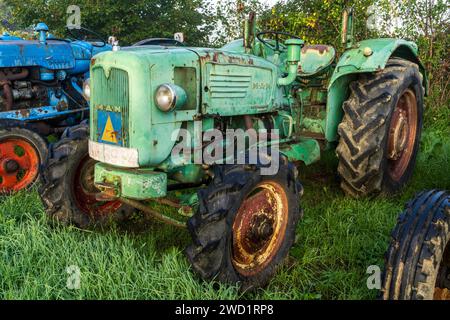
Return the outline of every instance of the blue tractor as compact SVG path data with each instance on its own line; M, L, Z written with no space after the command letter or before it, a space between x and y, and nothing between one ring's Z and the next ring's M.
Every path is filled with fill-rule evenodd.
M39 168L47 160L49 137L59 138L66 128L82 122L89 115L89 71L91 58L98 53L112 49L111 45L104 41L100 35L86 28L68 29L69 39L59 39L48 33L48 26L40 22L35 28L38 35L38 40L25 40L5 33L0 38L0 194L24 189L34 183L39 177Z

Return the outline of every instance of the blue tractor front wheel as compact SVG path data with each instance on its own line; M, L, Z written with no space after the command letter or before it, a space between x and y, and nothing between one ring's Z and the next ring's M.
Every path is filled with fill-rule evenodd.
M28 188L36 182L40 176L40 167L46 162L48 154L47 145L45 141L39 134L27 129L14 127L10 128L0 129L0 194L13 192Z

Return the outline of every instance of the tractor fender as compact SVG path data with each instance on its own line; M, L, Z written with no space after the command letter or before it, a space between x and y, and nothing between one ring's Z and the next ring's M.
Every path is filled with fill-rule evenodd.
M328 85L328 95L325 137L328 141L336 141L338 138L337 129L343 115L342 104L348 98L350 82L356 79L358 74L379 71L384 69L387 62L391 57L399 57L417 63L420 71L423 77L423 85L425 89L425 95L427 95L428 89L427 77L425 69L418 56L418 46L413 42L399 39L385 38L379 39L370 39L359 42L351 49L344 52L338 62Z

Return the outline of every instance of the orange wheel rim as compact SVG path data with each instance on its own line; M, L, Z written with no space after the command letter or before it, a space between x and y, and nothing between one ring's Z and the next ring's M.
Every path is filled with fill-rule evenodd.
M405 173L408 167L414 152L418 127L418 119L417 100L415 94L411 89L407 89L401 96L393 112L392 118L389 130L388 143L388 172L391 178L395 181L399 181Z
M257 274L266 267L273 259L279 250L284 239L284 235L287 229L288 215L289 210L287 196L282 187L276 182L271 181L261 183L255 187L250 194L244 201L237 212L233 226L233 244L232 261L235 268L239 273L245 276L251 276Z
M31 185L36 179L39 173L40 157L35 147L27 141L20 138L8 138L0 141L0 192L9 192L21 190Z

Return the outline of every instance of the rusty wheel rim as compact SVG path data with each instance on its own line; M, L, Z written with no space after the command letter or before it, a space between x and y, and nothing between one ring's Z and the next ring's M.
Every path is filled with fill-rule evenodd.
M437 279L434 292L433 300L450 300L450 241L446 246L444 252L442 261L439 267Z
M388 135L388 172L391 178L395 181L399 181L405 173L408 167L414 151L418 127L418 117L417 102L415 94L411 89L407 89L401 96L394 109Z
M0 141L0 193L4 193L18 191L24 189L32 184L36 179L39 173L40 157L37 150L32 144L25 140L20 138L8 138Z
M75 172L73 187L74 200L77 207L84 213L93 216L101 217L109 214L119 209L123 204L119 201L98 201L96 198L96 194L100 191L95 187L94 180L94 170L96 161L87 156L80 161L80 162Z
M235 268L239 273L245 276L251 276L257 274L267 266L277 253L283 241L287 226L288 218L288 201L286 193L278 183L271 181L258 184L242 203L236 215L233 225L233 244L232 261Z

